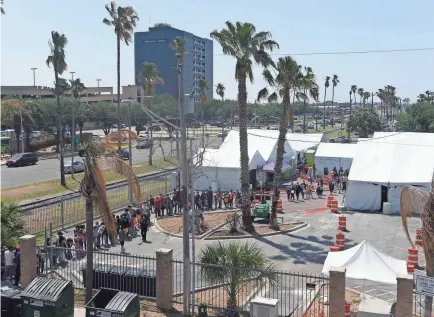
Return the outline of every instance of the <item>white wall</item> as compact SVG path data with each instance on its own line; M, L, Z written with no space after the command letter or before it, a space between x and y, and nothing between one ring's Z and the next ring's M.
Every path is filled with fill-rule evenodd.
M230 168L208 167L199 167L197 171L197 177L194 182L194 190L205 190L212 186L212 182L217 182L217 186L221 191L237 190L241 190L240 177L240 168Z

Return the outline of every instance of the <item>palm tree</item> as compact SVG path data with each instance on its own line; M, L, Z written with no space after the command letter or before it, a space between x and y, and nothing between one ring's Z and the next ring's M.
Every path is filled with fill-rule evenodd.
M434 277L434 260L433 256L434 252L434 240L433 236L434 226L434 174L432 177L431 185L428 192L426 192L416 187L410 186L404 186L401 193L400 200L402 222L405 233L410 244L413 248L417 247L410 237L407 218L412 217L416 214L421 218L421 235L426 265L426 275L429 277ZM428 317L432 316L432 308L433 296L425 296L425 307L424 316Z
M405 108L407 108L410 102L410 99L407 97L403 99L403 101L405 104Z
M276 203L279 198L279 188L282 171L283 157L285 152L284 148L286 139L287 129L289 122L293 123L293 110L291 104L291 93L298 99L307 99L306 95L302 92L297 91L303 78L302 68L291 56L287 56L283 57L280 57L276 66L277 75L274 77L268 68L263 71L264 80L275 90L270 96L268 89L264 88L258 92L257 102L267 98L269 103L276 102L280 96L282 97L283 115L280 121L279 134L277 145L273 182L274 200ZM278 226L276 219L276 209L273 204L271 221L271 226L277 230Z
M80 78L78 78L74 80L70 80L71 90L72 95L74 99L78 100L79 105L77 106L81 108L80 96L82 91L86 89L85 85L81 82ZM73 118L76 119L76 105L72 105L73 109ZM73 124L73 138L75 137L75 121ZM80 124L80 139L82 139L82 124ZM72 138L71 142L75 142ZM82 119L81 122L83 121Z
M185 55L188 53L185 47L186 43L186 39L178 36L174 40L169 46L175 53L177 61L177 68L178 90L178 98L177 113L177 117L180 118L182 109L181 106L183 90L182 88L183 72L182 74L184 59ZM178 131L176 128L176 149L177 159L180 159L179 140L178 135Z
M109 14L110 18L104 18L103 23L110 26L113 26L117 41L117 94L118 116L118 132L121 128L120 120L121 116L120 109L120 88L120 45L122 40L128 46L132 40L132 36L136 23L139 18L135 10L130 6L117 6L113 0L110 4L104 5ZM118 146L118 150L121 151L121 143L119 140Z
M149 108L151 111L151 97L154 97L156 85L160 84L164 84L164 79L158 76L157 67L154 63L148 63L146 62L142 64L141 71L139 75L143 78L143 87L145 92L149 99ZM151 146L150 144L148 162L151 167L153 163L152 159L153 151L153 145L152 124L152 120L151 121L150 126L150 130Z
M325 84L324 101L324 108L323 121L323 125L325 129L326 127L326 121L325 123L326 117L326 96L327 90L330 84L330 76L326 76Z
M4 0L0 0L0 6L1 4L0 10L2 15L5 15L5 12L3 7L4 5Z
M51 38L49 42L50 54L47 58L46 63L48 67L53 66L54 71L55 75L55 89L57 105L57 128L58 144L60 152L60 182L62 186L66 186L66 182L64 170L63 140L62 115L60 99L59 80L59 75L62 75L67 68L67 64L65 60L65 48L68 42L67 38L64 34L60 34L56 31L51 31Z
M15 247L19 242L19 237L25 233L24 227L24 223L22 219L22 212L20 206L13 204L8 204L1 201L1 218L0 216L1 223L1 242L2 248Z
M85 200L87 238L87 258L86 293L86 301L90 300L92 296L92 280L93 276L89 272L93 272L93 233L94 207L97 209L109 233L116 235L116 228L112 212L109 205L106 189L107 187L102 168L102 165L111 169L128 180L128 184L133 190L134 196L139 206L141 202L141 197L140 186L137 178L129 164L116 156L116 149L111 148L109 145L127 137L132 137L137 139L137 137L133 132L127 131L117 131L108 135L98 144L90 142L86 146L83 160L84 168L84 176L80 184L80 191Z
M426 100L429 102L434 103L434 92L432 91L427 90L426 92L425 90Z
M208 89L208 84L206 80L204 79L200 79L198 84L199 88L199 100L201 104L201 111L202 131L202 148L206 147L205 146L204 141L205 128L203 114L204 116L204 106L207 100L206 93L206 92Z
M367 99L369 102L369 98L371 97L371 94L368 92L366 91L364 92L363 93L363 107L365 107Z
M384 118L384 111L383 107L384 99L384 90L382 89L378 89L378 93L377 91L376 95L380 100L380 110L381 116L379 117Z
M217 95L219 95L221 98L223 102L224 99L225 91L225 87L222 83L218 83L216 87L216 91Z
M364 90L363 88L359 88L358 87L357 92L360 97L360 109L362 106L362 102L364 94Z
M334 94L335 88L338 84L339 82L338 75L334 74L333 76L332 83L333 87L332 88L332 111L331 120L334 126L333 116L334 112Z
M300 88L304 94L304 95L308 96L309 95L314 101L318 101L319 93L319 88L316 82L315 74L313 72L311 67L304 67L304 73L302 78L301 79L299 84ZM302 132L306 133L307 127L306 128L307 121L306 123L307 102L308 98L304 98L303 101L303 119L304 131ZM316 129L317 127L317 121L316 123ZM315 114L316 116L316 111Z
M416 97L418 98L417 101L418 102L423 102L427 100L427 98L425 94L420 94Z
M274 66L274 62L268 52L279 46L275 41L271 40L271 33L263 31L257 33L254 24L237 22L235 25L231 21L226 21L226 28L219 31L215 30L209 35L222 46L223 53L236 58L235 77L238 83L239 123L240 153L241 177L241 208L243 215L243 223L246 230L253 230L252 220L250 212L249 167L247 127L247 78L253 83L253 72L252 67L254 63L266 68L270 66Z
M268 259L261 248L254 243L247 243L243 244L235 242L224 244L220 241L207 246L199 253L199 260L201 264L201 274L213 284L221 284L227 294L227 309L230 310L229 316L232 316L233 311L238 307L238 295L243 288L253 280L262 286L266 280L274 286L277 281L277 276L275 273L275 266Z

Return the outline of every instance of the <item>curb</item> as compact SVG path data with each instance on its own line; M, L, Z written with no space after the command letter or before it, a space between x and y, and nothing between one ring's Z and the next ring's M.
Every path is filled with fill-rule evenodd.
M224 221L223 223L212 228L200 235L195 235L195 239L206 240L206 237L210 235L227 224ZM158 219L153 219L153 224L154 222L155 229L161 233L177 238L183 238L183 234L177 234L169 232L161 228L158 224ZM224 213L229 211L223 210L222 211L218 211L212 212L210 213ZM171 216L174 217L183 217L181 216ZM241 211L239 210L232 210L235 211ZM191 235L189 239L192 239Z
M273 236L287 233L292 232L306 227L309 225L305 222L296 222L301 224L300 225L294 228L279 231L261 234L246 236L228 236L210 237L206 237L202 240L224 240L237 239L235 240L242 239L249 239L258 237L262 237Z

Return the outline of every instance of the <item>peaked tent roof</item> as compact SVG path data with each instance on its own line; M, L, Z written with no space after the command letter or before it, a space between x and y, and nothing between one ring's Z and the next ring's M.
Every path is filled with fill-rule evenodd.
M331 143L320 143L315 154L315 157L324 157L347 158L354 158L355 156L357 147L356 144L351 144Z
M327 275L332 267L346 268L346 278L363 279L389 284L396 284L397 273L407 274L406 264L406 260L399 260L382 253L375 248L368 242L365 240L355 246L346 250L338 252L329 252L324 264L322 273Z
M409 132L375 132L372 139L369 141L395 144L410 145L429 146L433 146L434 142L434 133Z

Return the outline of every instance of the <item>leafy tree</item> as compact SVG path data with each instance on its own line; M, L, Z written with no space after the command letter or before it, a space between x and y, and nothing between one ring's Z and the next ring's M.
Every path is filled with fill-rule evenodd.
M430 103L426 102L421 103L417 103L407 107L405 111L398 114L396 119L397 121L396 125L403 128L405 131L412 132L417 132L434 133L434 107Z
M132 35L137 22L139 18L135 10L130 6L117 6L113 0L110 4L105 5L106 10L109 14L109 18L104 18L103 23L114 28L114 31L116 35L117 45L117 100L118 130L119 132L121 127L120 120L121 115L120 111L121 107L120 106L120 90L121 92L120 83L120 45L122 41L128 46L132 39ZM119 140L118 146L118 150L122 149L121 148L121 143Z
M63 140L63 131L61 131L62 126L61 119L62 115L60 99L61 89L62 87L60 86L61 82L59 77L67 68L67 64L65 60L65 48L68 42L66 37L64 34L60 34L56 31L51 31L51 38L49 42L50 51L50 55L46 58L46 63L48 67L53 66L55 77L55 87L57 106L57 134L58 138L57 147L60 151L60 182L62 186L66 186L66 182L64 170Z
M261 248L255 244L249 243L242 244L237 242L232 242L228 244L219 242L206 246L199 254L200 269L202 274L212 283L221 284L227 294L227 308L234 311L238 305L238 295L245 286L253 280L262 285L267 279L272 286L277 282L277 276L274 272L275 266L271 264Z
M71 90L71 85L70 85L68 80L64 78L59 78L58 81L58 86L59 94L62 96L67 95ZM56 83L53 84L56 86Z
M250 215L249 165L247 127L247 77L252 83L254 78L252 68L254 63L266 68L271 66L274 67L274 62L268 52L279 46L276 41L271 40L271 33L267 32L257 32L254 24L237 22L235 25L231 22L227 20L225 28L219 31L215 30L210 34L211 38L217 41L222 47L224 54L236 58L235 77L238 83L239 123L240 153L241 179L241 208L243 215L243 224L247 230L253 230L252 219Z
M25 234L24 227L24 223L21 216L21 210L19 206L14 204L8 204L1 201L1 218L1 244L2 248L15 247L19 242L19 237Z
M97 124L98 127L102 129L105 135L109 134L114 124L118 123L118 118L116 114L116 110L117 108L115 104L111 102L98 102L92 106L92 109L90 115L90 119Z
M106 182L101 168L102 164L112 169L118 174L124 177L133 190L135 200L141 205L141 197L140 186L137 177L128 163L115 156L108 156L105 154L111 149L105 145L125 138L124 131L120 133L118 131L109 135L104 139L105 143L103 141L98 144L91 142L86 145L85 155L83 159L84 169L84 176L80 184L80 191L85 199L86 223L87 228L93 228L94 212L94 206L103 220L108 232L114 234L116 233L114 220L107 196L106 186ZM92 272L93 268L93 249L92 247L94 239L92 230L87 230L87 245L90 246L87 250L87 272ZM92 296L92 274L87 274L86 284L86 301L90 300ZM135 134L129 136L129 131L126 131L127 136L137 138Z
M358 132L359 137L365 138L369 136L368 135L380 130L381 126L380 120L377 112L370 108L366 109L362 108L356 111L352 116L350 116L347 122L347 129L351 132Z

